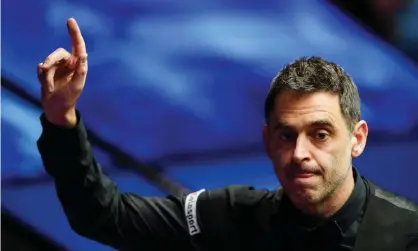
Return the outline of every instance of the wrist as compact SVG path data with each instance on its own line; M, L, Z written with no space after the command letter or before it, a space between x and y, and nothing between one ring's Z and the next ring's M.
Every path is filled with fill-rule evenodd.
M77 122L77 117L75 108L72 108L67 111L58 113L50 113L46 111L45 112L45 116L48 121L49 122L54 125L67 128L72 128L76 126Z

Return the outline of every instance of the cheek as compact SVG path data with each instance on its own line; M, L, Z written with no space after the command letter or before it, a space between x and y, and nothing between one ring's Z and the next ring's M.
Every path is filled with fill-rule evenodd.
M324 167L324 170L326 174L326 176L335 176L336 174L345 173L346 171L347 164L349 164L351 157L351 150L347 148L341 148L334 151L327 153L327 156L322 159L322 163L319 164Z
M334 155L331 153L320 153L319 155L318 153L316 160L318 165L322 167L323 168L325 172L331 170L332 170L338 160L338 158Z
M338 152L337 150L327 149L322 149L318 148L311 151L311 159L312 163L311 164L317 167L322 173L323 178L326 179L334 173L335 173L336 168L338 165L339 159Z
M277 166L282 166L286 165L291 162L292 156L292 151L291 151L284 149L275 149L272 152L271 158L274 165Z
M274 170L279 177L281 173L284 173L284 167L290 163L291 161L291 154L287 153L287 151L274 151L270 157L274 168Z

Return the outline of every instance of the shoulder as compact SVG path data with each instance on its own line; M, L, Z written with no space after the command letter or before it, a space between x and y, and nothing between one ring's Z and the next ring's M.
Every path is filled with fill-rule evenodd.
M227 187L211 190L200 190L186 195L184 201L184 212L186 217L190 235L196 235L204 232L231 231L236 227L236 223L242 220L248 221L252 220L257 213L263 208L267 207L275 198L277 191L272 191L261 189L256 189L250 186L229 186ZM217 227L218 226L222 227L222 230Z
M408 232L418 234L418 204L402 196L396 194L392 192L386 190L368 181L371 188L371 194L376 202L376 208L373 210L378 210L384 213L386 219L391 218L393 222L407 226Z
M224 209L231 211L238 209L243 208L253 207L265 202L273 200L277 193L277 191L271 191L264 189L257 189L253 187L249 186L240 186L236 185L212 190L200 190L198 200L199 207L210 207L215 206L218 208L224 207ZM192 197L193 197L193 193L186 196L186 201Z
M374 196L382 202L390 206L396 210L402 211L409 212L413 214L418 212L418 204L402 196L396 194L392 192L386 190L376 185L369 181L368 181L371 186L373 187L372 191Z

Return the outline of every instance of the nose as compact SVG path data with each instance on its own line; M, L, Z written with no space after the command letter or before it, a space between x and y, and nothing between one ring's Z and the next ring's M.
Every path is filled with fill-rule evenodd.
M294 149L292 158L295 163L301 163L306 161L310 159L309 144L310 144L308 139L307 139L302 135L297 138Z

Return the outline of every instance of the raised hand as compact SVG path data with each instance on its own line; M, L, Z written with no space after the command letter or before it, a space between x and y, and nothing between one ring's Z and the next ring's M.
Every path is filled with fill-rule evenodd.
M86 46L80 30L75 20L71 17L67 22L68 31L71 38L72 52L70 53L66 50L62 48L57 49L48 56L43 63L38 65L38 78L42 87L41 97L42 95L42 103L45 114L48 121L54 124L69 127L76 125L76 115L75 110L76 102L80 95L84 87L88 70Z

